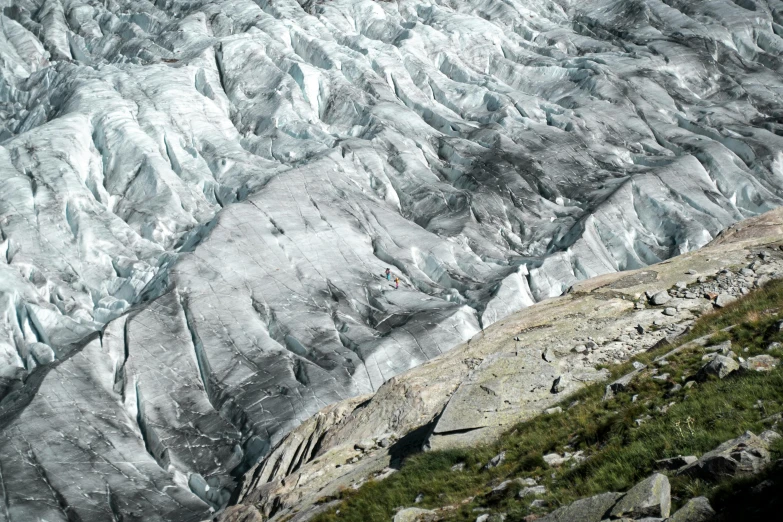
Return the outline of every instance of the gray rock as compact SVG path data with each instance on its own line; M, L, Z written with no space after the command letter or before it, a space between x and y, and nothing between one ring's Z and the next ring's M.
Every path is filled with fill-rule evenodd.
M551 454L543 455L543 459L548 465L552 467L556 467L561 465L569 459L556 453L549 453Z
M606 386L603 400L609 400L617 394L626 390L629 385L646 367L645 365L637 362L634 363L635 370L623 376ZM637 363L640 365L637 368Z
M553 351L549 348L547 348L542 354L542 359L550 363L555 361L556 357Z
M733 302L736 301L736 297L726 293L721 293L716 297L715 302L716 306L721 308L727 306Z
M494 457L485 465L485 469L491 469L501 465L505 462L506 453L507 452L503 451Z
M653 380L662 381L667 381L670 375L669 373L666 373L658 375L652 377Z
M651 415L645 415L645 416L635 419L634 422L635 423L637 427L642 425L653 417L649 416Z
M507 491L509 487L513 482L512 480L505 480L498 485L493 488L490 493L490 496L497 496L501 495Z
M557 407L549 408L545 410L545 413L551 415L555 414L562 413L562 407L558 406Z
M777 432L773 430L766 430L758 436L768 444L772 444L772 442L781 438L781 435Z
M452 472L459 472L464 470L465 468L465 462L461 462L454 465L450 468Z
M667 520L667 522L706 522L712 519L715 515L715 513L706 497L696 497L691 499Z
M373 449L375 446L375 442L371 440L364 440L355 444L354 448L356 449L364 452Z
M725 342L715 345L705 347L705 351L712 352L717 352L723 355L727 355L731 352L731 348L732 344L730 340L725 341Z
M662 291L653 295L650 301L654 305L659 306L665 304L671 300L671 296L666 291Z
M771 487L775 486L775 482L771 480L765 480L758 484L752 488L751 489L752 492L758 494L763 492Z
M682 390L683 386L678 383L676 384L675 384L667 391L667 395L671 396L677 393Z
M717 355L700 369L696 376L696 379L701 382L705 381L712 376L722 379L738 369L740 368L739 363L728 357L720 355Z
M576 345L573 349L574 352L579 353L583 353L587 351L587 347L584 345Z
M683 290L687 288L688 284L686 281L679 281L675 283L675 287L678 289Z
M779 342L772 342L767 346L767 350L774 350L780 348L783 344L782 344Z
M754 286L761 287L763 286L773 279L770 276L765 274L765 275L760 276L756 281Z
M676 457L669 458L658 460L656 462L656 468L660 469L669 470L671 471L680 469L684 467L697 461L697 457L693 456L678 456Z
M755 275L755 271L749 268L742 268L739 272L740 275L747 277L751 277Z
M558 509L538 520L537 522L601 522L607 513L623 495L620 493L610 492L579 500Z
M390 446L391 444L391 442L389 438L387 437L383 437L378 443L378 445L382 448L386 448Z
M563 374L554 379L551 389L551 393L559 393L565 390L568 384L567 378Z
M661 473L656 473L636 485L623 496L611 510L611 517L616 518L628 516L636 519L646 517L660 517L665 518L669 516L671 507L671 488L667 477Z
M518 495L521 499L527 496L538 496L546 494L547 491L545 486L539 485L536 486L526 487L519 491Z
M433 511L410 507L412 508L406 508L401 510L396 513L393 519L393 522L419 522L425 517L429 515L433 515L436 513Z
M672 307L668 307L663 310L663 314L667 316L674 316L678 313L677 312L676 308Z
M519 479L518 482L521 485L528 487L536 486L537 485L537 481L531 478L526 478L524 479Z
M420 493L421 494L418 494L414 501L414 503L419 503L423 501L424 499L424 495Z
M764 354L752 357L751 357L744 361L740 365L743 370L750 371L765 372L774 369L779 363L779 359L773 357L769 355Z
M531 508L543 508L547 506L547 504L545 500L541 499L536 499L531 502L530 507Z
M748 430L738 438L724 442L715 449L703 455L695 462L678 471L678 474L714 481L724 477L729 477L756 474L765 468L770 462L769 443Z

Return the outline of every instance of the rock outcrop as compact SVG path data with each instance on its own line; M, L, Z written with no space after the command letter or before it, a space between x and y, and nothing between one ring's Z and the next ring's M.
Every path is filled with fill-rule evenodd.
M621 493L610 492L578 500L566 506L564 506L541 518L539 522L601 522L615 504L624 495Z
M610 514L612 518L625 518L639 519L647 517L667 518L670 514L671 504L671 488L667 477L661 473L656 473L636 485L625 494L612 508Z
M241 502L253 504L272 519L307 511L318 499L382 474L407 454L427 448L462 447L491 440L512 424L549 409L585 383L606 377L592 368L597 364L620 361L655 346L662 346L684 330L696 317L689 310L704 312L716 306L707 289L725 286L725 291L741 294L740 287L752 287L760 277L783 277L778 238L765 236L777 218L764 215L758 237L752 237L752 227L744 226L740 242L726 241L639 271L603 276L577 284L568 295L540 303L499 322L451 352L390 380L375 394L330 406L292 433L262 463L248 473L239 498ZM645 294L653 295L666 290L680 311L675 317L662 316L660 307L650 306ZM367 452L354 449L357 442L391 436L395 442L387 449L376 447ZM554 380L565 375L569 384L561 393L551 393ZM664 355L662 359L692 345L705 346L707 339L697 339ZM739 276L740 268L757 262L753 276ZM556 356L550 362L540 355L548 349ZM639 367L635 377L651 370ZM694 298L685 297L688 292L696 294ZM768 253L764 262L760 253ZM685 289L675 285L685 282Z
M713 450L703 455L695 462L679 470L678 474L714 481L724 477L751 475L758 473L770 463L769 442L770 437L780 437L774 431L768 435L759 437L750 432L746 432L741 436L723 443Z
M715 512L706 497L696 497L691 499L667 520L667 522L708 522L714 518Z

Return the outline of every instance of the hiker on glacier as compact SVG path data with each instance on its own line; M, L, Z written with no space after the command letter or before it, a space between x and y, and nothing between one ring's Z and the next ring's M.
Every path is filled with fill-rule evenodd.
M394 281L395 283L395 289L398 289L399 287L399 279L397 276Z
M390 281L391 279L391 272L389 268L386 268L385 273L385 274L387 281Z

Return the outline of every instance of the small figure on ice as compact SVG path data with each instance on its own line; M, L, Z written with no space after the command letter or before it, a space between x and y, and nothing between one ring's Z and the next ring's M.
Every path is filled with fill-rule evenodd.
M395 289L398 289L399 287L399 278L395 278L394 283L395 281Z
M389 268L386 268L385 273L385 274L387 281L390 281L391 279L391 272Z

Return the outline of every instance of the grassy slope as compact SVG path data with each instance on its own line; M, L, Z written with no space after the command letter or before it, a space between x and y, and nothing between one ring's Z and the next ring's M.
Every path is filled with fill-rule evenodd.
M316 522L386 522L392 519L396 508L412 506L417 495L424 495L417 508L454 507L440 514L447 520L474 521L480 509L507 514L507 522L521 520L526 514L546 512L581 497L607 491L624 491L653 471L655 460L680 455L699 455L749 429L758 434L766 428L762 420L783 410L783 368L767 373L744 373L719 381L710 381L666 396L666 391L700 368L704 351L700 349L687 349L668 359L669 364L659 368L659 373L670 373L668 382L653 381L649 375L636 379L630 390L609 401L602 401L605 385L596 383L562 403L563 414L543 415L514 427L495 443L469 449L423 453L407 459L401 470L384 481L367 483L357 491L347 490L342 493L342 504L317 518ZM783 351L765 349L771 341L783 341L783 333L774 328L783 307L783 281L774 281L726 308L701 317L680 344L714 332L714 342L732 339L734 352L745 358L765 352L780 358ZM726 501L741 493L747 496L750 487L764 478L715 485L672 476L672 491L675 505L697 495L709 495L718 508L734 509L737 503ZM491 494L492 487L506 479L531 477L547 487L546 509L530 508L533 497L518 499L519 485L508 488L505 493ZM575 467L548 468L542 457L544 453L583 450L590 458ZM483 465L503 449L508 453L504 465L485 471ZM646 364L672 348L666 347L636 358ZM633 369L630 362L612 369L613 377L622 375ZM457 462L466 464L463 471L450 471ZM729 332L719 331L729 325L740 325ZM651 417L639 427L634 419ZM673 402L665 414L658 409ZM776 453L783 454L783 444L777 444Z

